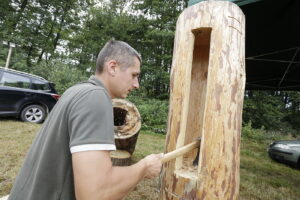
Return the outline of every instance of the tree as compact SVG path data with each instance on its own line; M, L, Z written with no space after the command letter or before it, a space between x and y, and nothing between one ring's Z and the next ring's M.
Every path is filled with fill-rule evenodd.
M140 49L139 44L139 38L143 37L143 30L141 26L140 21L136 16L131 15L126 12L120 12L120 5L116 5L116 1L112 1L105 4L103 3L101 7L92 8L89 12L89 16L82 28L78 31L76 35L70 37L70 41L68 45L68 50L70 54L70 59L74 60L78 67L84 70L90 68L94 68L96 58L98 53L107 41L111 39L122 40L127 42L137 49Z
M84 10L87 6L91 4L91 1L87 0L83 1L77 0L69 0L65 1L53 0L54 1L36 0L31 1L25 0L18 1L16 0L6 1L1 4L1 10L7 9L6 15L0 19L0 29L1 27L0 36L4 39L2 40L12 41L16 43L26 59L27 67L31 67L35 64L39 63L43 60L47 61L52 58L55 58L57 54L56 50L59 45L63 45L62 43L71 33L73 27L79 27L82 19L79 13Z
M178 0L165 1L153 0L139 1L134 1L133 5L135 9L141 11L139 17L143 17L147 23L147 29L145 29L145 35L141 42L143 47L142 51L145 63L143 66L142 81L146 89L147 95L150 96L162 99L167 99L169 96L169 75L172 62L172 54L177 17L186 6L188 1Z
M259 128L264 127L267 129L275 130L279 128L282 122L284 116L283 113L284 105L280 97L274 95L272 91L247 91L245 97L244 101L243 120L244 123L251 121L254 128Z

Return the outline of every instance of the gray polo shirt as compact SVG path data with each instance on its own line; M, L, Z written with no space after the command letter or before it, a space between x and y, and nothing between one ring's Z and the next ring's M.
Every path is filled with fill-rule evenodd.
M28 153L22 168L15 182L12 190L10 194L9 200L71 200L75 199L71 153L92 150L115 150L113 126L113 112L111 99L103 85L94 75L86 82L78 84L68 89L59 100L42 126Z

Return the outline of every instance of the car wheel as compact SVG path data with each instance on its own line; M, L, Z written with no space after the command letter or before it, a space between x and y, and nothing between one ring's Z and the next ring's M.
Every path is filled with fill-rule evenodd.
M21 120L25 122L38 123L42 123L46 116L46 112L45 110L42 106L36 105L31 105L24 108L21 113Z

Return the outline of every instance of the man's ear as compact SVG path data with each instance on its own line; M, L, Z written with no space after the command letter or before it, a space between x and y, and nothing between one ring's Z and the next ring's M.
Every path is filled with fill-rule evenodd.
M107 69L108 73L112 76L115 76L116 75L116 71L118 66L117 62L115 60L111 60L107 62Z

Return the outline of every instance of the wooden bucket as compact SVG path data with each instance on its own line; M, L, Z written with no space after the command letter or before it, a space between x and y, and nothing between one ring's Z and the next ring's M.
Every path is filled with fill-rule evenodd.
M245 20L244 15L238 6L228 1L203 1L184 10L177 20L171 75L171 87L167 138L165 146L165 152L170 152L180 147L191 143L195 138L202 137L200 149L195 150L164 164L161 181L161 199L183 200L205 199L209 200L238 199L239 186L240 140L245 79ZM198 150L200 157L197 167L192 166Z

